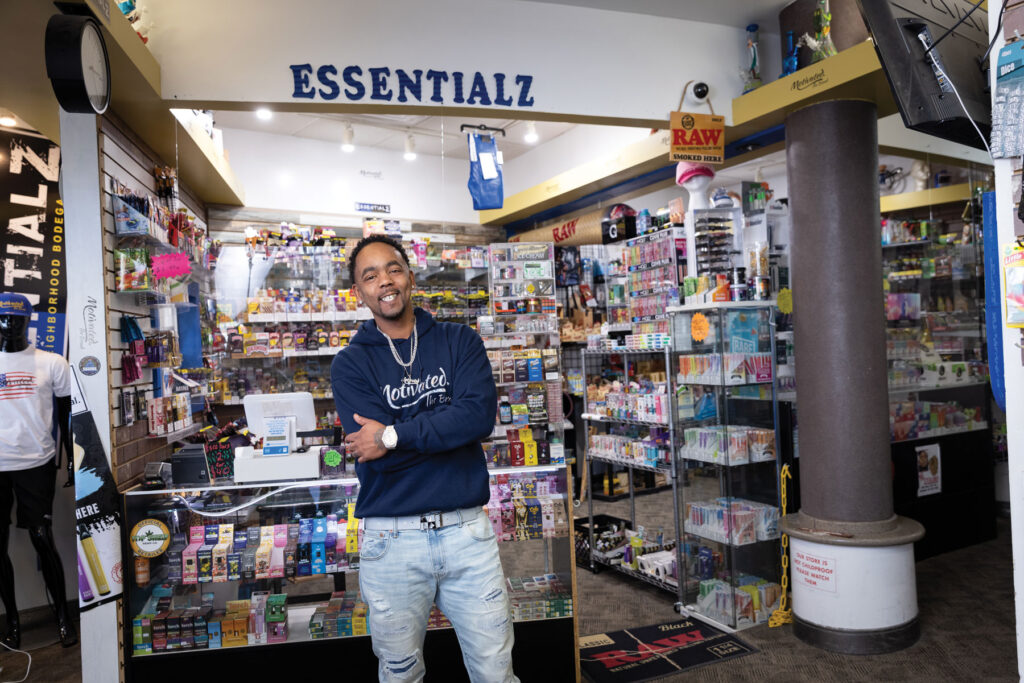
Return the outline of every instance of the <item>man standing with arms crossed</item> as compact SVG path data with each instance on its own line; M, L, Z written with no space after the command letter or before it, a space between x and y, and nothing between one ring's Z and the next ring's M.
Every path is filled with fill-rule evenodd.
M349 452L355 455L360 488L355 514L364 520L359 579L362 594L369 606L373 649L379 660L379 681L420 681L425 673L422 650L429 611L434 601L454 625L471 680L482 683L518 682L512 670L513 625L494 531L482 508L489 498L488 475L480 441L492 432L496 409L496 389L482 340L469 326L435 321L429 313L411 306L413 276L402 244L382 235L361 239L349 257L350 276L357 296L374 314L332 362L331 385Z

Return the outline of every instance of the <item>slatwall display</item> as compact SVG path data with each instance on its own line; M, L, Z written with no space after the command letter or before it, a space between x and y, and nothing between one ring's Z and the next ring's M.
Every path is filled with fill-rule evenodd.
M127 345L121 341L120 321L122 314L134 315L144 334L149 328L149 307L138 303L134 294L115 293L113 249L116 245L111 193L119 183L136 192L156 195L156 185L153 170L155 166L176 166L174 159L162 160L118 119L108 114L101 119L99 139L103 184L104 269L108 316L107 322L109 383L110 389L109 406L112 431L112 468L119 490L124 490L140 482L146 463L168 459L173 449L163 438L148 438L148 421L142 418L129 427L122 424L120 408L122 387L131 386L141 393L152 392L152 372L144 370L140 380L130 384L121 383L121 356ZM178 203L194 215L198 226L206 228L206 207L187 186L179 182Z

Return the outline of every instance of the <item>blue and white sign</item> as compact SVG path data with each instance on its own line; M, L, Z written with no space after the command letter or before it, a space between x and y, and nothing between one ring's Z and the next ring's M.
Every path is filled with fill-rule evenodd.
M292 99L333 101L418 103L448 105L468 105L528 108L535 106L535 100L531 95L533 75L493 73L414 69L408 70L383 66L365 68L358 65L338 67L332 64L316 65L307 63L290 65L293 85Z

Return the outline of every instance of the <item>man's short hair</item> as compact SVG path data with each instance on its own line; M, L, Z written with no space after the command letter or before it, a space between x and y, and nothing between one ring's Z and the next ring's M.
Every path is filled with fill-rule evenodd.
M392 247L401 255L407 267L411 267L410 261L404 248L400 242L388 236L379 234L365 237L359 241L348 257L349 263L349 274L351 283L356 285L356 263L357 257L364 247L370 244L377 243L382 243Z

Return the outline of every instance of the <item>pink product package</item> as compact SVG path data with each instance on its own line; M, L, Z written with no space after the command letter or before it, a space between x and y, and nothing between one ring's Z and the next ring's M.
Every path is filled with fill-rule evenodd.
M190 543L182 552L182 584L194 584L198 583L198 570L197 553L199 548L203 545L205 529L203 526L194 526L190 528Z

